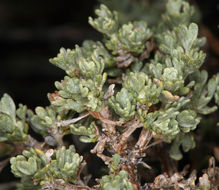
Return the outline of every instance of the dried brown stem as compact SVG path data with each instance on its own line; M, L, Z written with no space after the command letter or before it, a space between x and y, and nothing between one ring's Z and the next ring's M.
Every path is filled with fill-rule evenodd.
M147 41L145 45L146 47L142 54L141 54L139 59L142 61L148 58L149 58L150 54L154 49L154 46L153 39L149 40L151 41Z
M109 138L103 134L100 137L99 135L98 142L95 146L90 152L97 155L97 156L103 160L106 165L108 165L111 160L111 157L109 157L103 154L104 149L106 144L109 140Z
M135 190L139 190L139 185L136 181L136 175L134 171L136 170L133 170L133 166L129 165L125 165L123 164L122 163L121 168L129 173L131 182L133 185Z
M120 68L126 68L130 66L131 64L135 59L135 57L129 52L123 49L121 43L119 43L119 48L118 53L119 55L115 58L117 62L117 67Z
M147 146L146 149L147 149L158 144L162 143L163 141L164 140L160 139L156 141Z
M121 126L123 125L123 122L119 121L114 121L103 118L100 114L101 113L95 112L88 111L90 112L88 113L94 117L94 118L98 119L102 122L107 124Z
M129 155L129 159L132 164L134 167L135 168L136 168L136 164L139 163L143 164L146 167L150 169L151 169L151 167L145 163L141 161L141 158L139 161L139 158L143 157L147 154L145 154L145 150L147 149L147 146L150 141L152 138L152 132L144 128L143 128L141 132L140 136L134 148L135 149L131 151Z
M116 130L116 125L108 123L103 123L102 121L102 131L105 132L108 137L112 140L113 136L114 134L115 136ZM112 120L112 116L107 105L106 107L104 103L103 104L102 109L100 113L101 117L101 118L108 119L106 120L110 121Z
M130 124L132 125L127 126L123 133L120 135L119 140L119 144L117 145L117 149L120 154L123 149L124 152L124 148L125 149L127 145L126 144L128 139L133 132L138 128L143 127L143 123L141 123L138 121L134 121L134 123Z
M144 128L143 128L141 132L140 136L137 143L136 142L136 147L138 147L139 151L142 152L143 152L144 149L146 149L146 147L150 141L152 137L152 132Z
M95 153L99 153L99 154L103 152L104 148L105 145L108 139L106 136L102 135L100 137L99 135L98 142L95 146L90 152L94 154Z

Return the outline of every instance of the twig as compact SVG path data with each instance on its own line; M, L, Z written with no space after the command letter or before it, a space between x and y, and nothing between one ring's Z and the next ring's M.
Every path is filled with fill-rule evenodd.
M53 136L57 142L58 147L60 147L64 145L63 136L65 136L59 133L57 133L53 135Z
M146 156L145 151L147 148L148 143L149 143L152 138L152 132L144 128L143 128L141 132L140 136L134 148L130 153L129 155L129 159L134 167L136 164L137 163L142 163L145 167L150 168L150 166L145 163L142 162L141 159L139 161L138 159Z
M102 132L104 132L111 140L114 139L116 131L116 125L114 125L102 122ZM100 114L102 118L109 120L111 120L112 119L112 115L110 111L109 110L108 106L105 106L104 102L103 101L102 108ZM99 137L99 134L98 135Z
M139 121L135 121L134 123L129 126L127 126L123 133L120 135L119 140L120 140L119 144L115 146L117 149L120 154L121 152L121 151L125 149L127 141L127 140L134 131L138 128L143 127L144 124L140 123Z
M105 135L100 135L102 136L99 136L97 144L95 146L90 152L94 154L95 153L102 153L104 151L104 147L108 139L107 138Z
M103 134L100 137L99 135L98 141L94 148L91 150L89 151L93 154L95 154L104 161L105 164L108 165L111 159L111 157L104 155L103 152L106 144L109 139Z
M163 140L161 139L159 140L158 140L152 143L145 148L147 149L158 144L163 142Z
M28 138L24 143L25 146L30 147L39 148L39 150L42 146L42 143L38 142L36 139L29 135L28 134Z
M103 123L113 125L122 126L123 124L123 122L119 121L114 121L103 118L99 118Z
M79 116L79 117L68 120L57 122L56 121L56 126L59 127L63 126L67 126L71 124L75 123L84 118L88 116L89 115L91 114L88 112L83 115Z
M142 127L143 125L144 124L140 124L138 121L134 123L126 128L122 134L121 133L120 140L121 144L125 142L132 133L138 128Z
M146 47L142 54L141 54L139 59L142 61L145 59L149 58L151 52L153 51L154 47L153 39L151 39L151 40L146 42L145 47Z
M142 161L139 161L138 164L142 164L145 168L152 169L152 167L146 163Z
M98 119L104 123L107 124L113 125L122 126L124 123L120 121L114 121L101 117L100 113L96 112L93 112L89 111L89 114L93 116L94 118Z
M137 143L136 144L137 147L140 152L144 152L142 151L148 147L146 147L150 141L152 137L152 132L144 128L143 128L141 132L140 136Z
M103 99L105 99L105 100L109 98L114 95L114 92L115 84L111 84L108 89L106 93L104 94Z

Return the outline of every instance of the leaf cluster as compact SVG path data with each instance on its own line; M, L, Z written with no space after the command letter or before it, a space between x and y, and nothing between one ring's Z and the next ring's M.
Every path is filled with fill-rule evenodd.
M143 188L139 181L138 164L142 164L146 167L151 168L142 159L150 146L149 142L153 140L153 146L159 142L170 143L169 155L172 159L179 160L183 157L181 149L186 152L195 147L195 139L192 133L198 126L204 115L212 113L218 109L216 105L210 106L214 97L216 104L219 104L219 73L209 78L207 71L200 69L204 62L206 55L201 49L205 42L205 38L199 38L198 34L199 28L195 21L195 9L185 0L168 0L165 10L156 25L150 26L145 20L131 21L120 25L118 13L113 11L103 4L95 11L97 18L88 17L90 25L103 34L103 42L85 41L80 48L77 44L74 49L67 49L61 48L56 58L49 59L51 63L65 71L66 75L63 80L55 82L56 91L47 95L50 103L46 108L39 106L35 108L35 112L28 110L26 106L20 104L17 110L10 95L4 94L0 101L0 142L15 144L18 142L23 143L23 149L22 155L13 155L10 161L12 173L21 179L22 184L17 187L21 189L45 189L50 185L55 189L72 189L79 188L90 189L80 178L80 172L84 165L82 156L77 154L73 145L66 146L62 138L66 135L78 135L81 142L86 143L96 143L91 152L97 155L109 168L109 174L102 177L94 188L105 190L124 189L131 190ZM30 126L35 132L43 136L45 143L38 142L27 133ZM134 134L137 129L141 130L137 139ZM160 176L167 180L173 186L172 180L165 176ZM151 185L156 187L160 185L155 183Z

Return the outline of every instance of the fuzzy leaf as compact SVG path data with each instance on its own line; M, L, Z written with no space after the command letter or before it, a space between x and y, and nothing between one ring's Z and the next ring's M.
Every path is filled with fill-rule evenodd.
M116 94L116 96L111 97L109 100L109 104L113 109L121 118L122 119L127 120L134 116L135 112L135 108L136 104L134 100L134 98L131 93L130 93L125 89L127 88L122 88L122 90Z
M128 179L128 173L126 171L122 170L123 171L120 171L118 175L114 175L112 174L107 176L103 176L100 183L101 190L134 190L134 188L132 184Z
M147 23L144 21L138 21L140 22L136 22L125 24L123 25L119 31L119 38L123 48L126 50L131 51L129 52L139 53L143 52L147 40L151 37L152 33L151 32L147 27Z
M118 29L118 15L116 11L112 12L104 5L102 4L100 7L100 9L96 9L95 12L98 17L95 19L89 17L89 24L94 27L94 28L100 32L109 36L113 33L115 33Z
M18 115L16 115L16 108L14 103L12 99L9 95L5 94L4 94L0 101L0 141L10 141L8 142L17 141L23 141L27 139L28 126L25 120L25 117L27 110L26 106L20 105L20 107L17 111Z
M194 130L199 122L200 122L200 118L198 117L197 116L196 112L192 110L183 110L182 112L178 114L177 119L178 122L180 126L180 128L184 133L188 133L190 130Z

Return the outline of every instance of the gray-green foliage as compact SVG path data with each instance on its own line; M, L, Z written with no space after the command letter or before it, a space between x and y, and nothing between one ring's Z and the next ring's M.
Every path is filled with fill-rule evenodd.
M170 157L173 159L178 160L182 159L183 156L180 150L180 147L181 145L184 152L188 152L189 150L194 148L195 147L195 143L194 138L192 135L187 135L189 134L186 135L182 133L179 133L175 139L174 140L171 147L170 152Z
M130 72L126 77L123 83L123 87L120 92L119 92L114 96L109 99L109 103L114 110L120 117L125 119L125 120L129 119L135 115L135 113L137 105L143 104L147 104L149 106L148 107L159 102L159 96L161 92L162 88L162 84L157 84L150 79L145 73L141 72L136 73ZM141 108L138 108L138 112L140 112Z
M81 75L85 78L90 78L92 79L97 77L102 74L104 68L106 65L106 67L114 64L114 61L112 57L104 47L102 43L100 42L89 41L85 41L81 47L80 48L77 44L74 49L67 49L61 48L59 53L57 57L50 59L50 62L60 68L66 71L67 74L71 76L76 76Z
M120 161L121 158L119 154L114 154L112 158L112 162L110 166L111 170L113 171L117 171L119 169L119 165Z
M114 96L109 100L109 104L120 117L125 119L125 120L129 119L135 115L135 101L133 96L126 88L122 88L120 92L117 93L115 97Z
M147 23L144 21L136 21L136 22L125 24L121 27L118 33L118 37L123 49L126 50L136 53L140 53L145 49L145 45L146 41L150 38L152 34L148 28L147 27Z
M216 109L217 111L217 106L215 106L209 107L208 104L210 102L214 95L217 96L217 87L219 83L219 76L218 74L213 76L212 78L207 81L208 77L208 73L204 70L202 72L198 71L191 76L192 80L196 81L196 83L194 87L194 91L192 101L192 107L194 107L197 112L203 114L208 114L214 112ZM217 104L217 100L216 98L216 102Z
M0 101L0 141L23 141L27 139L28 126L26 123L26 117L27 107L21 104L20 104L18 109L16 110L15 104L10 96L6 94L4 94Z
M50 59L50 62L61 68L70 76L66 76L63 81L54 83L59 91L55 98L51 100L51 104L57 107L59 111L68 110L73 110L77 112L81 112L87 109L94 111L100 111L101 105L102 89L107 77L106 73L103 73L104 68L112 66L114 63L113 59L100 42L95 43L96 42L89 41L85 42L81 48L77 45L75 49L71 50L70 49L66 50L62 48L60 52L56 58Z
M66 76L63 81L59 82L56 82L55 85L59 91L56 99L52 100L51 104L57 107L58 107L59 111L68 110L73 110L80 113L81 112L85 110L89 109L93 111L99 111L101 108L101 99L103 94L102 89L104 83L106 79L106 75L104 73L103 75L99 75L99 76L96 81L95 81L91 79L80 79L76 77L70 78L72 77Z
M165 136L170 140L176 138L177 136L180 132L187 133L196 128L198 123L200 122L200 117L197 117L197 115L194 110L187 109L185 108L189 105L190 101L189 99L181 97L177 102L167 104L163 109L163 110L156 111L153 113L146 115L145 121L145 126L150 128L159 134L159 133Z
M50 163L50 167L49 169L53 177L57 178L58 179L64 179L65 181L69 181L73 183L77 178L77 173L80 166L80 164L82 160L82 157L78 155L80 154L75 153L75 149L74 146L70 146L69 149L66 149L63 145L63 147L55 151L55 159L52 159Z
M46 176L45 173L49 170L47 170L49 165L50 159L50 158L46 156L43 152L38 149L33 149L32 147L29 151L25 150L22 153L22 155L19 155L10 159L12 173L17 177L26 178L28 177L31 178L36 175L37 176L41 176L40 180L41 180ZM36 177L37 180L40 177Z
M68 150L64 146L59 149L53 152L53 148L49 150L45 153L38 149L34 149L32 148L28 151L24 150L22 154L15 157L12 157L10 161L12 173L17 177L20 177L25 180L25 179L29 178L37 184L43 184L47 181L51 181L54 178L58 179L62 179L65 181L69 181L74 182L77 178L77 172L80 166L82 159L75 151L74 146L70 146Z
M165 7L166 1L164 0L154 0L153 2L142 0L137 1L129 0L119 0L121 1L115 0L99 0L99 2L104 4L108 6L111 10L115 10L118 11L119 18L119 22L122 23L126 23L130 21L143 20L147 21L151 27L152 26L157 25L158 20L159 21L161 13L162 13ZM197 9L196 12L197 14Z
M56 130L56 128L55 124L58 120L57 115L54 109L50 106L45 108L39 106L35 108L36 115L33 115L30 120L33 130L37 132L38 133L42 134L44 136L48 135L48 134L54 130Z
M188 3L187 1L177 0L169 0L166 5L166 12L162 15L163 23L161 24L165 24L167 26L174 27L178 25L179 23L182 24L188 25L189 23L195 19L195 8Z
M189 90L183 88L184 86L184 82L187 76L197 71L204 62L205 55L200 49L200 48L204 42L204 39L198 39L197 37L198 31L198 27L195 23L191 23L188 27L185 25L180 25L171 31L167 31L164 35L162 35L158 38L160 43L160 48L165 54L162 60L158 60L154 60L153 65L148 66L155 77L163 81L164 81L165 90L166 89L172 92L179 90L183 93L185 93ZM160 63L162 61L165 63Z
M110 36L118 30L118 13L116 11L112 12L104 5L102 4L100 7L100 9L96 9L95 12L98 17L95 19L94 19L91 17L89 17L89 23L100 32L105 34L109 36Z
M116 175L112 174L107 176L103 176L100 183L100 186L102 190L134 190L134 188L132 184L128 179L128 173L126 171L122 170L121 170L118 175Z
M91 121L88 121L84 123L71 124L70 127L70 132L75 135L81 135L80 140L80 141L85 143L96 142L98 138L98 135L96 133L95 126L95 122L91 122L90 126L89 124L87 123ZM86 126L89 125L88 127Z
M147 23L150 18L143 19L120 24L117 11L112 11L103 4L95 11L97 18L89 18L89 23L98 31L103 34L103 42L85 41L80 48L77 44L74 49L67 49L61 48L57 57L50 59L51 63L65 71L66 75L63 80L55 82L56 92L48 94L50 105L44 108L39 106L33 112L22 105L16 110L13 100L5 93L0 102L0 140L11 143L21 141L27 144L28 131L28 124L36 132L44 137L46 144L39 144L47 150L43 151L36 148L31 148L23 151L22 155L11 158L11 169L15 176L21 178L22 184L17 186L21 190L38 188L42 185L55 182L53 180L60 180L64 183L77 184L83 183L79 178L82 159L71 144L66 150L62 137L67 134L80 135L80 142L91 143L97 143L91 152L98 154L110 168L108 175L102 177L97 186L104 190L134 190L131 177L122 167L133 162L138 163L141 153L134 147L133 155L128 153L133 149L132 145L125 146L126 141L135 129L144 127L141 131L150 131L154 139L159 138L165 142L171 143L169 152L171 158L178 160L182 158L180 147L186 152L195 147L195 141L191 132L195 130L200 122L203 115L213 113L218 106L208 106L214 96L216 104L219 104L219 74L215 75L209 79L207 71L200 69L205 59L205 54L201 49L205 42L204 38L198 38L198 26L195 22L195 9L186 0L168 0L165 10L153 26ZM142 144L143 138L136 142ZM55 149L48 149L50 145ZM52 143L54 138L57 143ZM133 123L138 124L137 128Z
M144 49L145 47L145 42L150 38L152 34L148 27L147 28L147 23L144 21L140 21L130 22L127 24L123 24L119 29L118 17L116 12L110 12L108 8L104 5L100 5L100 9L95 10L98 17L94 19L90 17L89 19L89 23L96 29L102 33L106 35L105 42L106 47L111 50L113 54L117 54L121 48L122 49L127 50L127 51L140 54Z
M144 126L162 136L169 141L173 140L181 133L188 133L196 128L201 119L200 114L207 114L216 110L217 106L208 107L208 104L214 95L218 85L218 75L213 76L207 83L208 76L206 71L198 71L205 59L205 54L199 49L205 42L205 38L198 38L198 28L197 24L193 23L195 10L188 2L181 0L174 1L169 0L166 6L166 12L164 12L157 28L152 30L148 28L146 21L135 21L120 25L117 12L111 12L105 5L101 5L96 11L97 18L89 18L89 23L96 29L104 35L103 43L91 41L85 41L80 48L77 44L73 50L61 48L60 52L57 57L50 59L50 62L66 71L67 75L61 82L55 82L55 86L59 90L48 96L52 105L46 108L36 107L36 115L32 115L31 122L33 129L37 132L45 136L50 134L53 130L57 130L56 123L62 119L64 115L70 112L79 113L86 111L99 112L102 108L103 96L109 85L107 82L107 72L112 77L122 77L122 86L117 86L114 95L108 98L107 103L115 115L122 121L127 121L133 118L139 117ZM93 124L80 122L69 126L70 133L77 135L81 135L81 140L85 142L95 142L98 138ZM154 56L145 62L144 59L140 59L142 54L147 51L146 42L153 37L159 49L154 51ZM118 60L127 61L130 57L131 63L130 68L121 70L117 68ZM217 102L217 95L215 96Z
M177 1L169 0L166 6L166 12L162 15L162 19L154 34L148 29L145 21L135 22L124 24L120 27L116 26L112 33L105 38L105 44L108 49L112 50L112 54L120 54L120 48L129 52L134 55L143 53L145 48L144 44L151 37L154 37L157 42L162 53L155 51L155 56L145 65L140 61L135 63L134 69L135 73L130 72L126 72L126 76L123 82L121 90L109 99L109 104L121 120L128 120L135 117L137 112L141 120L145 123L145 127L149 128L159 134L164 135L168 140L175 139L180 133L188 133L196 128L202 118L197 114L207 114L216 110L216 106L209 108L207 105L214 95L218 81L218 75L211 78L207 84L203 80L202 87L199 81L203 76L199 74L198 78L194 78L200 73L199 69L203 63L206 55L199 49L205 42L205 38L198 38L198 28L197 24L191 22L195 20L195 11L194 7L190 6L188 2L180 0ZM95 25L91 23L93 27L105 34L105 32L100 30L101 23ZM155 104L155 112L150 112L150 108ZM156 106L159 103L163 104L161 108ZM101 20L99 17L96 20L97 24ZM136 63L140 66L136 68ZM113 25L118 22L112 22ZM138 43L139 40L144 43Z
M219 106L219 84L216 89L215 97L215 101Z

